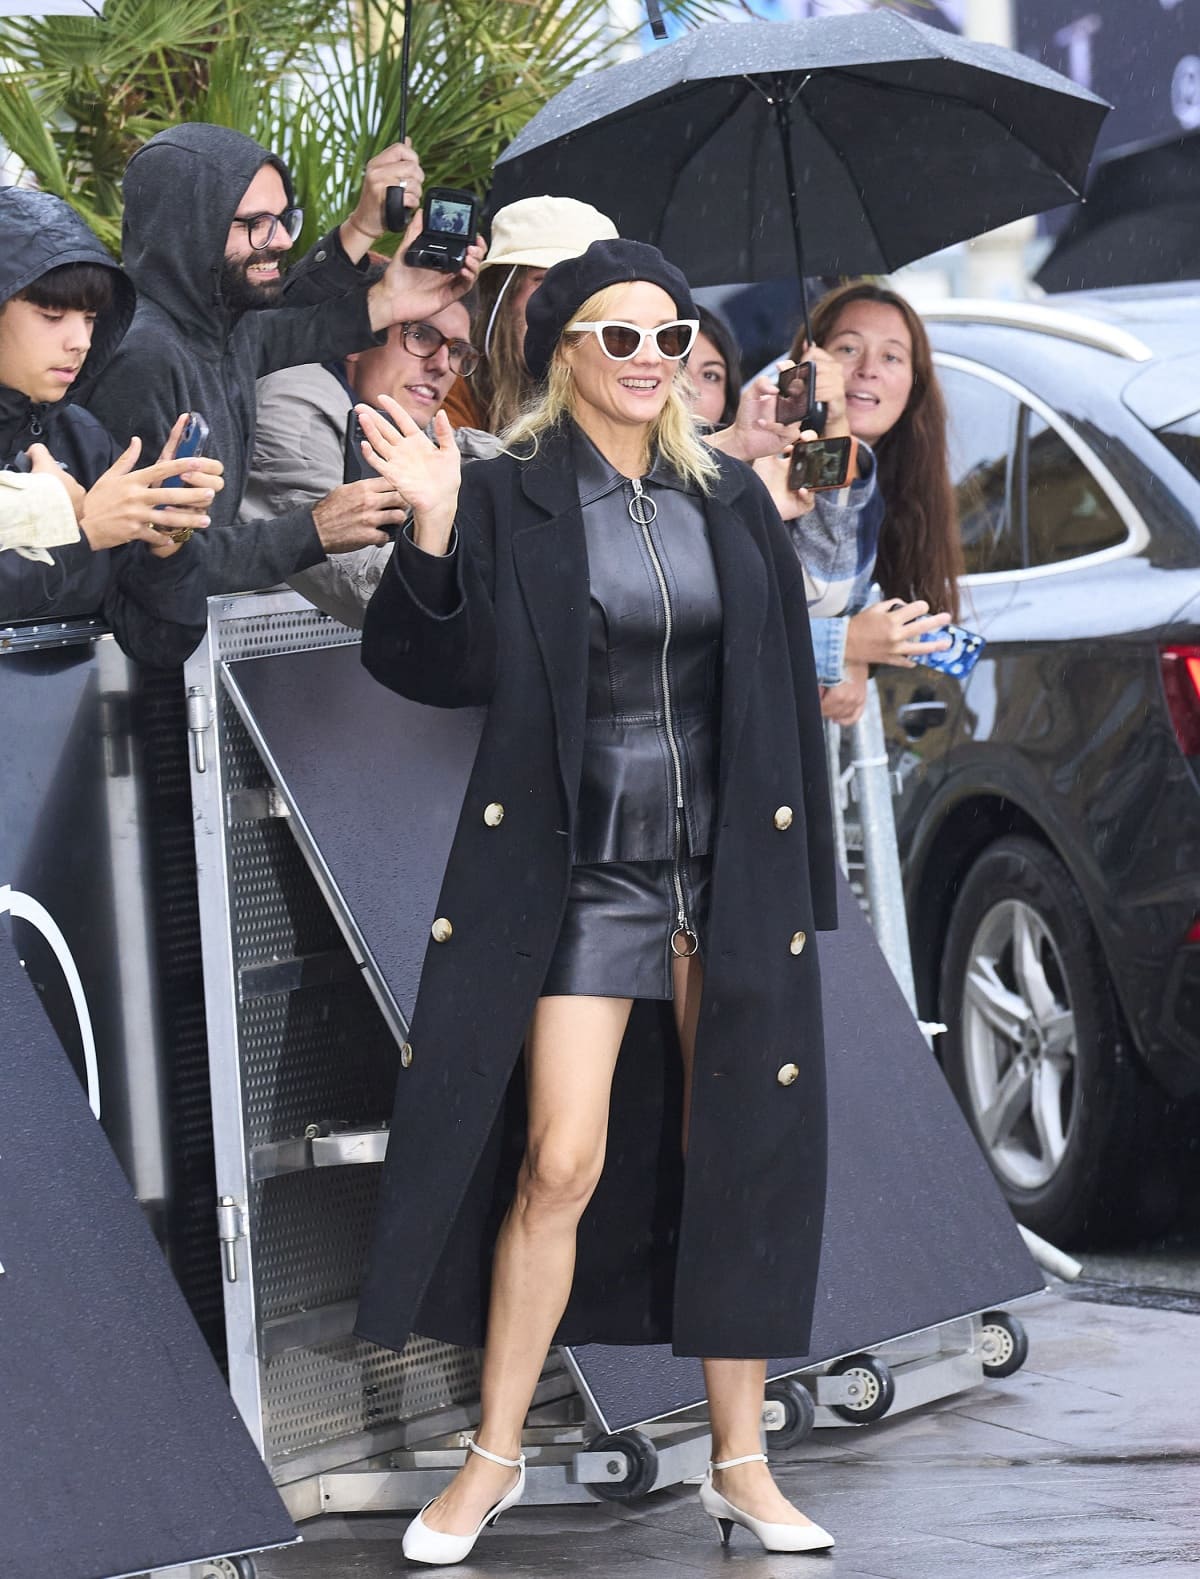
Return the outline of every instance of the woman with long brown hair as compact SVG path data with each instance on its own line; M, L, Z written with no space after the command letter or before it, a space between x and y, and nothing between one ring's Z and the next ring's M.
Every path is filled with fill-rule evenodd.
M862 714L869 665L880 663L911 667L914 655L924 649L917 638L926 625L909 626L932 610L957 621L963 558L947 458L945 405L934 369L929 341L918 314L900 294L869 282L857 282L836 289L823 298L810 317L814 342L837 360L844 372L847 416L852 433L874 450L883 512L873 581L883 588L884 599L849 616L813 622L819 676L826 689L822 710L837 723L850 724ZM790 354L798 360L805 348L801 330Z

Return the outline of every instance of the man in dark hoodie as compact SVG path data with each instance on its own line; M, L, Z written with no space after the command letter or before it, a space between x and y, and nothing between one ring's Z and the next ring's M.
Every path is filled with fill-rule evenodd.
M348 223L321 239L282 286L280 264L298 230L292 184L284 163L250 138L225 128L195 122L158 134L132 157L124 178L123 262L139 292L137 314L119 353L87 390L86 404L111 427L139 434L148 445L163 442L180 409L201 413L212 431L209 452L224 461L226 486L214 509L205 552L210 594L267 587L336 553L386 541L385 532L405 518L399 498L380 477L338 488L322 500L271 518L236 523L254 442L256 379L282 367L333 360L381 342L393 322L425 319L470 289L482 256L481 244L469 249L467 267L455 277L405 267L402 249L381 278L368 286L363 254L382 229L382 184L405 178L410 202L419 196L420 168L410 148L395 148L370 167L364 196Z
M68 205L44 192L0 188L0 472L42 475L57 503L55 530L29 541L10 531L0 558L0 622L99 615L111 626L123 650L144 663L167 667L183 661L203 634L206 613L202 544L183 541L190 528L207 524L206 511L221 483L219 462L161 460L135 471L140 443L125 448L71 398L81 365L102 366L114 351L134 314L134 289L96 237ZM164 481L184 475L189 486L165 488ZM44 527L42 512L36 512L31 527ZM173 528L179 543L164 534Z

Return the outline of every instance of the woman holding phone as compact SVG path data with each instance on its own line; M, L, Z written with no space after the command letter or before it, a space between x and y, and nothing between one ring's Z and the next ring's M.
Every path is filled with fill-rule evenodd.
M677 1353L703 1357L714 1449L699 1499L726 1541L739 1524L771 1551L824 1551L834 1543L778 1491L759 1446L766 1356L806 1351L814 1297L825 1193L824 1057L815 930L835 926L832 832L803 574L777 514L753 472L700 442L688 410L683 370L698 320L685 278L652 247L613 239L551 269L528 303L524 359L544 388L539 404L506 436L508 454L461 469L444 415L432 442L395 402L385 401L391 425L361 408L368 458L412 504L413 516L366 614L362 660L380 682L426 705L487 709L438 904L402 1070L358 1332L398 1349L411 1331L484 1348L481 1421L463 1469L406 1531L405 1555L431 1565L463 1561L484 1527L523 1494L522 1425L552 1342L672 1343Z
M917 654L948 649L948 639L924 644L920 638L958 620L962 551L947 455L946 414L927 335L919 315L901 295L867 281L843 286L824 297L812 314L813 339L843 372L847 429L874 451L882 508L874 571L849 598L851 613L813 622L824 715L845 726L856 722L865 707L867 674L874 663L911 667ZM863 608L874 581L886 596ZM793 357L804 352L802 333L792 348Z

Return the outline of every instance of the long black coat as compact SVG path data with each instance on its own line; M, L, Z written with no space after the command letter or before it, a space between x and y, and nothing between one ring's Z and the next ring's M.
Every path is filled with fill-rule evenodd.
M679 1059L669 1004L636 1004L617 1067L605 1173L581 1224L575 1288L556 1341L672 1342L678 1354L750 1358L806 1352L821 1238L826 1172L825 1074L815 929L836 926L831 831L823 739L801 567L765 491L748 467L720 458L721 478L704 506L723 602L723 669L713 887L686 1169L680 1156ZM584 529L566 434L552 435L529 463L502 457L466 468L457 519L461 551L443 562L400 544L366 613L362 661L386 685L417 701L439 706L489 705L445 876L433 928L401 1072L358 1333L398 1349L412 1329L459 1344L482 1342L493 1236L510 1199L524 1140L522 1042L564 915L585 721L589 591Z

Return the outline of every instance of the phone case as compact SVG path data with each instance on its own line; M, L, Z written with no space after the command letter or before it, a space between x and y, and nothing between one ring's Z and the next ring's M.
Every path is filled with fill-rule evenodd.
M207 422L200 414L192 412L189 416L189 420L181 436L176 449L176 458L194 458L205 454L210 434ZM164 480L162 486L181 488L185 486L182 476L177 475Z
M788 488L794 490L802 486L813 492L842 489L854 480L857 456L857 438L850 436L846 438L823 439L799 442L794 446L787 481ZM799 480L798 469L804 457L816 451L820 446L827 457L820 480L805 483Z
M816 365L808 361L780 371L778 377L778 394L776 404L775 420L779 423L788 425L803 421L809 412L815 392Z
M948 637L952 639L952 645L949 649L913 658L916 663L960 679L966 678L977 662L986 643L986 638L956 625L952 624L938 631L928 632L920 638L925 643Z

